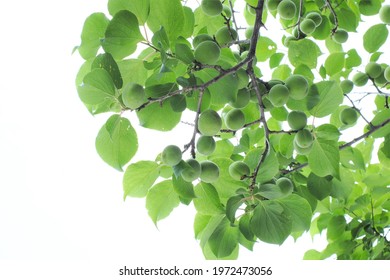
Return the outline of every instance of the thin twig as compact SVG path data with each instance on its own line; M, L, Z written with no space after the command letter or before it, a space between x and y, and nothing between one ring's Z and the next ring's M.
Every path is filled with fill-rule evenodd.
M337 30L339 25L338 20L337 14L336 13L330 2L330 0L325 0L327 6L330 10L332 14L334 17L334 28L332 30L332 34L334 34Z
M372 126L372 123L368 121L366 117L362 114L361 110L357 108L351 98L346 94L343 95L349 100L352 105L352 108L356 110L366 123L370 126Z

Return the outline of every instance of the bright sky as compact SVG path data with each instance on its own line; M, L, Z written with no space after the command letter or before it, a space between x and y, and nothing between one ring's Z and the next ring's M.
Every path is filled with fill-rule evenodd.
M107 12L106 8L107 0L62 1L37 0L33 1L0 1L1 45L0 114L0 265L5 262L56 261L77 261L90 262L109 259L120 264L135 262L146 265L165 260L173 264L177 261L199 262L204 259L193 233L194 206L177 208L170 217L160 222L158 230L147 215L144 199L128 199L123 202L122 175L104 163L95 152L94 142L98 131L108 115L91 117L79 99L74 84L74 78L82 61L78 54L71 55L73 47L79 43L79 37L84 20L90 14L97 11ZM305 251L312 248L323 248L323 243L312 244L308 236L295 243L289 238L282 247L258 243L252 253L244 249L240 250L240 261L279 262L301 260ZM177 130L162 137L160 133L138 128L136 120L130 117L140 134L141 146L136 159L152 159L169 143L183 144L187 138L181 142L179 135L183 131Z

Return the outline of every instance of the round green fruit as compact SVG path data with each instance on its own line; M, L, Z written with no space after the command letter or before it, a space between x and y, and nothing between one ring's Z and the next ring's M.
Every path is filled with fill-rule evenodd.
M368 76L372 78L376 78L380 76L382 72L382 68L381 65L375 62L371 62L367 64L365 68L365 71Z
M218 133L220 130L222 126L222 121L218 113L215 111L211 109L207 109L200 114L198 122L198 129L201 134L207 136L212 136Z
M181 173L181 175L184 181L189 182L191 182L195 180L200 177L201 171L201 167L198 161L194 159L190 159L185 162L189 165L189 166L183 169Z
M227 18L231 18L232 14L230 7L226 6L228 5L223 5L223 13Z
M294 139L297 145L302 148L309 148L312 144L314 140L312 133L307 129L303 129L299 131L296 134Z
M229 172L230 176L236 180L240 180L244 177L242 176L249 176L250 172L250 170L249 166L245 163L241 161L235 161L237 162L233 162L229 167Z
M349 108L351 107L347 108L346 108L341 111L339 117L341 122L346 125L351 125L355 124L358 118L358 114L356 110L353 108Z
M243 127L245 123L245 116L243 112L239 109L232 109L227 113L225 117L225 121L227 128L233 130L237 130Z
M349 93L353 90L354 84L351 80L346 80L348 79L344 80L340 82L340 86L341 88L343 93L345 94Z
M278 6L281 1L282 0L268 0L267 3L267 7L269 11L276 11Z
M359 72L354 75L352 79L353 82L356 86L361 87L367 84L369 78L367 74Z
M210 16L217 16L221 14L223 10L223 6L220 0L202 0L201 5L201 7L204 13Z
M300 25L300 29L304 34L308 35L312 34L315 30L316 29L316 25L314 21L310 19L307 18L303 20Z
M203 64L215 64L218 60L220 56L220 51L221 53L219 46L213 41L204 41L199 44L195 49L194 56L197 61Z
M313 145L308 146L310 147L304 148L300 147L297 143L295 137L293 143L294 148L298 154L303 155L307 155L309 154L311 150Z
M214 163L210 161L204 161L200 163L201 169L200 179L204 182L209 183L215 182L219 177L219 167Z
M307 117L305 113L300 111L291 111L288 115L287 120L289 125L292 130L300 130L304 128L306 126L307 122Z
M337 31L333 34L332 39L337 43L341 44L345 43L348 39L348 32L342 29L337 29Z
M305 17L306 19L310 19L314 21L317 28L322 22L322 17L320 13L316 12L312 12L308 13Z
M293 184L291 180L285 177L280 177L276 182L276 184L279 188L283 194L290 194L292 193L294 188Z
M143 104L144 104L146 97L144 89L141 85L134 83L128 83L124 88L122 92L122 100L125 106L133 110L139 107Z
M174 166L178 164L181 161L182 157L182 153L179 147L178 147L174 145L169 145L163 150L162 155L162 162L167 165L170 166Z
M270 89L268 96L269 101L271 102L273 106L277 107L281 107L287 103L289 96L289 89L284 85L279 84L274 86Z
M237 31L232 28L228 28L227 26L223 26L216 32L215 36L216 40L220 46L224 46L237 39L238 36Z
M246 28L245 33L245 37L246 39L250 39L252 37L254 29L252 26L250 26Z
M386 24L390 24L390 5L386 5L382 6L379 12L379 16L382 22Z
M290 0L282 0L277 7L277 11L281 18L287 20L293 19L295 15L296 11L296 6L294 2Z
M291 98L296 100L300 100L304 99L307 95L308 94L309 84L307 80L304 76L295 74L296 75L292 75L288 78L287 79L285 83L290 92L290 96Z
M200 34L196 36L195 36L192 43L194 48L195 48L201 43L205 41L213 41L213 39L210 35L206 34Z
M249 103L250 99L250 93L248 89L247 88L243 88L239 90L237 94L236 100L229 103L232 107L237 108L243 108Z
M384 77L389 83L390 81L390 66L389 66L385 68L384 73Z
M215 151L216 145L214 138L211 136L207 136L201 135L197 141L196 146L198 152L206 156L211 154Z

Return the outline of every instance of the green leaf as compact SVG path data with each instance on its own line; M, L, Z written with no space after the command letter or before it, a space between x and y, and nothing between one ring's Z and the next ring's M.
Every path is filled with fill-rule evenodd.
M83 82L78 88L78 93L81 100L86 104L93 105L97 105L107 101L115 101L115 88L114 84L110 75L106 70L102 69L94 69L84 77Z
M99 54L95 59L92 64L91 69L92 70L96 68L101 68L106 70L110 75L114 83L116 88L118 89L122 88L123 84L123 82L121 74L118 65L113 58L111 54L107 53L103 54Z
M254 210L252 218L250 222L251 228L253 232L261 241L273 244L277 244L281 245L287 238L290 234L292 229L292 222L290 218L284 213L284 208L279 204L272 201L267 200L263 201L260 201Z
M188 38L192 36L194 29L195 21L195 17L194 13L190 7L184 6L183 5L184 19L184 23L183 28L181 34L184 38Z
M118 12L122 10L127 10L135 14L140 24L140 25L144 25L148 17L150 9L150 1L148 0L130 0L132 1L126 0L109 0L108 3L108 9L109 13L113 16Z
M311 222L312 214L311 207L307 200L295 194L277 200L283 207L286 214L289 215L292 221L292 232L296 232L305 231L309 230Z
M350 8L341 8L340 10L336 12L337 14L338 21L339 27L346 30L347 31L352 32L356 32L356 29L358 25L359 21L358 17L355 14ZM333 18L333 14L331 14L331 21Z
M176 53L176 57L182 61L186 64L190 64L193 63L194 59L194 55L191 49L185 44L176 44L175 49Z
M78 49L81 56L86 60L95 56L97 52L101 45L100 39L104 37L105 31L109 23L108 18L102 13L93 13L85 20L81 35L81 43Z
M256 48L256 57L259 62L264 62L268 60L275 52L276 54L277 46L270 38L264 36L260 36L257 43Z
M288 65L284 64L283 65L279 65L273 72L272 75L272 79L286 80L292 73L291 69Z
M218 226L222 221L222 220L226 218L227 217L223 214L218 214L211 216L211 217L201 233L201 236L200 245L203 250L204 248L208 242L208 241L210 237Z
M333 216L329 221L327 229L327 239L330 241L334 241L338 239L342 236L343 236L346 226L346 221L344 216L338 215L340 216Z
M325 61L325 68L329 76L334 76L332 75L336 74L343 70L345 58L345 53L343 52L335 52L331 54L330 54Z
M383 110L375 115L375 116L371 122L372 124L376 126L379 125L389 119L390 119L390 110ZM387 124L370 135L374 138L380 138L390 134L390 123L387 123Z
M347 69L351 69L354 67L360 66L362 62L362 60L358 53L357 53L356 49L352 49L347 52L347 56L345 60L345 66Z
M202 233L206 227L212 217L213 216L207 215L205 215L200 213L196 213L194 221L194 229L195 237L196 239L200 239Z
M279 171L279 164L276 156L274 151L271 149L265 159L260 169L256 178L257 183L261 183L266 182L272 179ZM247 163L251 170L254 170L256 167L264 150L265 149L258 148L254 149L249 152L244 160Z
M147 193L150 188L155 182L159 175L159 167L157 163L153 161L139 161L139 162L129 165L124 174L123 181L124 199L128 196L133 197L146 197Z
M179 177L173 176L172 179L173 187L177 194L181 197L191 199L196 197L192 183L191 183L184 181L182 177L180 175Z
M99 132L95 143L98 154L106 163L118 170L122 171L123 166L130 161L135 154L138 148L138 144L137 135L129 120L113 114Z
M334 81L323 81L316 84L312 85L312 87L316 87L320 98L319 102L312 108L311 107L310 112L313 116L321 118L326 116L330 114L342 103L343 99L343 94L341 89L338 83Z
M339 162L340 158L339 149L337 141L324 140L316 138L314 142L311 150L308 156L308 164L311 169L317 176L322 177L329 175L339 178Z
M183 8L180 0L150 0L150 13L148 18L147 23L152 32L155 32L160 29L161 26L163 26L170 40L170 41L174 41L182 32L185 23L184 18L185 20Z
M325 140L338 140L341 134L339 130L334 125L330 124L324 124L314 129L314 131L317 138Z
M310 193L319 200L322 200L327 197L331 194L332 186L332 176L320 177L315 174L315 173L311 172L308 178L307 186Z
M270 58L269 63L270 68L272 69L280 65L281 62L284 57L284 54L282 53L277 53L273 54Z
M126 60L122 60L118 62L118 66L121 74L122 74L123 82L126 86L127 83L136 83L142 85L144 85L147 78L148 71L144 68L143 60L139 59L128 59Z
M362 153L357 149L350 147L348 147L340 151L340 162L346 167L350 169L358 169L365 170L365 164Z
M194 188L195 192L196 198L192 199L196 210L200 213L210 215L214 215L221 214L225 212L221 204L219 196L217 191L213 185L204 183L200 183Z
M363 45L366 51L370 53L373 53L379 50L380 47L386 42L388 35L388 30L386 24L378 24L371 27L367 30L363 36Z
M158 221L167 217L172 212L174 208L178 206L180 202L179 198L173 188L171 180L167 180L159 183L152 187L147 194L146 199L146 208L150 217L156 225Z
M293 142L295 135L291 134L285 134L281 136L279 144L279 151L284 157L288 158L292 157L294 151L294 147Z
M306 260L322 260L322 256L321 252L320 252L316 250L312 249L305 252L303 259Z
M134 14L126 10L122 10L115 14L115 15L107 27L104 40L102 42L103 49L107 52L112 54L115 59L121 59L135 52L137 48L137 44L144 39L140 32L138 24L138 20Z
M236 212L240 206L244 203L244 199L243 201L244 196L242 195L235 195L237 196L233 196L228 199L226 205L226 215L228 219L231 223L233 223L235 222L235 218Z
M317 64L317 58L321 53L319 47L312 41L308 39L301 39L303 40L292 41L289 43L288 54L289 59L292 65L296 67L302 64L307 65L311 69L316 68Z
M161 107L159 103L153 103L137 112L137 115L141 126L151 129L162 131L169 131L173 129L180 121L181 117L181 113L174 112L171 107L170 104L165 102Z
M234 250L238 245L239 231L237 227L232 227L226 218L221 221L221 222L216 228L210 237L208 241L210 248L214 255L218 258L222 258L231 255Z

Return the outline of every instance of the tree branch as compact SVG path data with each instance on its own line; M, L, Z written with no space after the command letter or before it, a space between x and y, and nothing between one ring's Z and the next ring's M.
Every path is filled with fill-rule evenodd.
M362 113L361 110L357 108L351 98L346 94L343 95L351 102L352 106L352 108L356 110L366 123L371 127L372 125L372 123L368 121Z
M326 4L326 5L330 10L332 14L334 17L334 22L335 20L334 24L335 26L332 30L332 34L334 34L337 30L339 25L338 20L337 14L336 13L330 2L330 0L325 0Z

